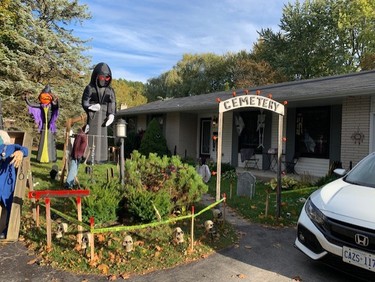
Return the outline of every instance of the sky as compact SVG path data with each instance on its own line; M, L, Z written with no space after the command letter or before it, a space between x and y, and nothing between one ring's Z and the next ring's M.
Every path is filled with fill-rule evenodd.
M83 39L90 40L86 45L91 48L83 54L90 56L92 60L92 65L102 62L107 63L112 71L113 78L134 81L139 81L146 83L148 79L157 77L163 73L172 69L182 58L184 54L192 54L213 53L219 55L223 55L228 52L236 53L243 50L250 52L254 44L259 37L257 32L264 28L271 28L274 32L279 31L279 25L284 5L288 3L288 0L104 0L80 0L79 3L87 5L92 18L83 22L83 24L73 26L73 34Z

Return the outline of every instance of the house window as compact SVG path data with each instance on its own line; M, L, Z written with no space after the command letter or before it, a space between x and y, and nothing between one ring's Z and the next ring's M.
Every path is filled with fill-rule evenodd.
M329 158L330 123L330 107L313 107L311 108L297 108L296 113L295 148L295 152L304 157L323 158Z
M201 137L200 144L200 155L203 156L207 155L208 157L210 154L210 143L212 139L211 132L211 119L202 119L201 122L201 128L200 139Z
M137 126L137 117L130 117L126 119L127 123L127 134L131 132L136 132Z
M261 140L259 136L258 123L258 116L261 114L260 111L245 111L237 113L234 117L236 129L238 136L238 149L239 151L244 148L252 148L256 149L261 147Z

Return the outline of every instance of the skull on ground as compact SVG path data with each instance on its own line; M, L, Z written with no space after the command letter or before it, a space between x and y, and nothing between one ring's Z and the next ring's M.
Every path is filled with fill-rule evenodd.
M224 219L223 218L223 214L221 210L219 209L213 209L213 219L214 223L222 223Z
M179 227L176 227L173 232L173 241L177 244L183 243L184 241L184 234L183 230Z
M123 246L125 247L125 250L128 254L128 252L132 252L133 250L134 245L132 237L130 235L126 235L123 242Z
M56 234L56 238L60 239L61 238L63 237L64 233L66 233L68 230L68 224L66 223L59 223L57 226Z
M211 233L213 231L214 223L212 220L206 220L204 224L206 232L207 233Z

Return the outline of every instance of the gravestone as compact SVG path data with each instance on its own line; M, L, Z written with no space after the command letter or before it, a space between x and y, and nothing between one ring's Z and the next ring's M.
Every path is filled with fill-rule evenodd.
M237 196L246 196L250 198L251 199L255 195L255 191L256 177L255 176L251 174L251 172L246 171L239 174L237 180Z

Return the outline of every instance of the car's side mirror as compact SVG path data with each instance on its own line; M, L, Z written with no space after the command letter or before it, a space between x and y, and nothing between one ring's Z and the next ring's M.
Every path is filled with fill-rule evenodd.
M340 176L344 176L346 172L346 170L342 168L336 168L333 172L338 175Z

